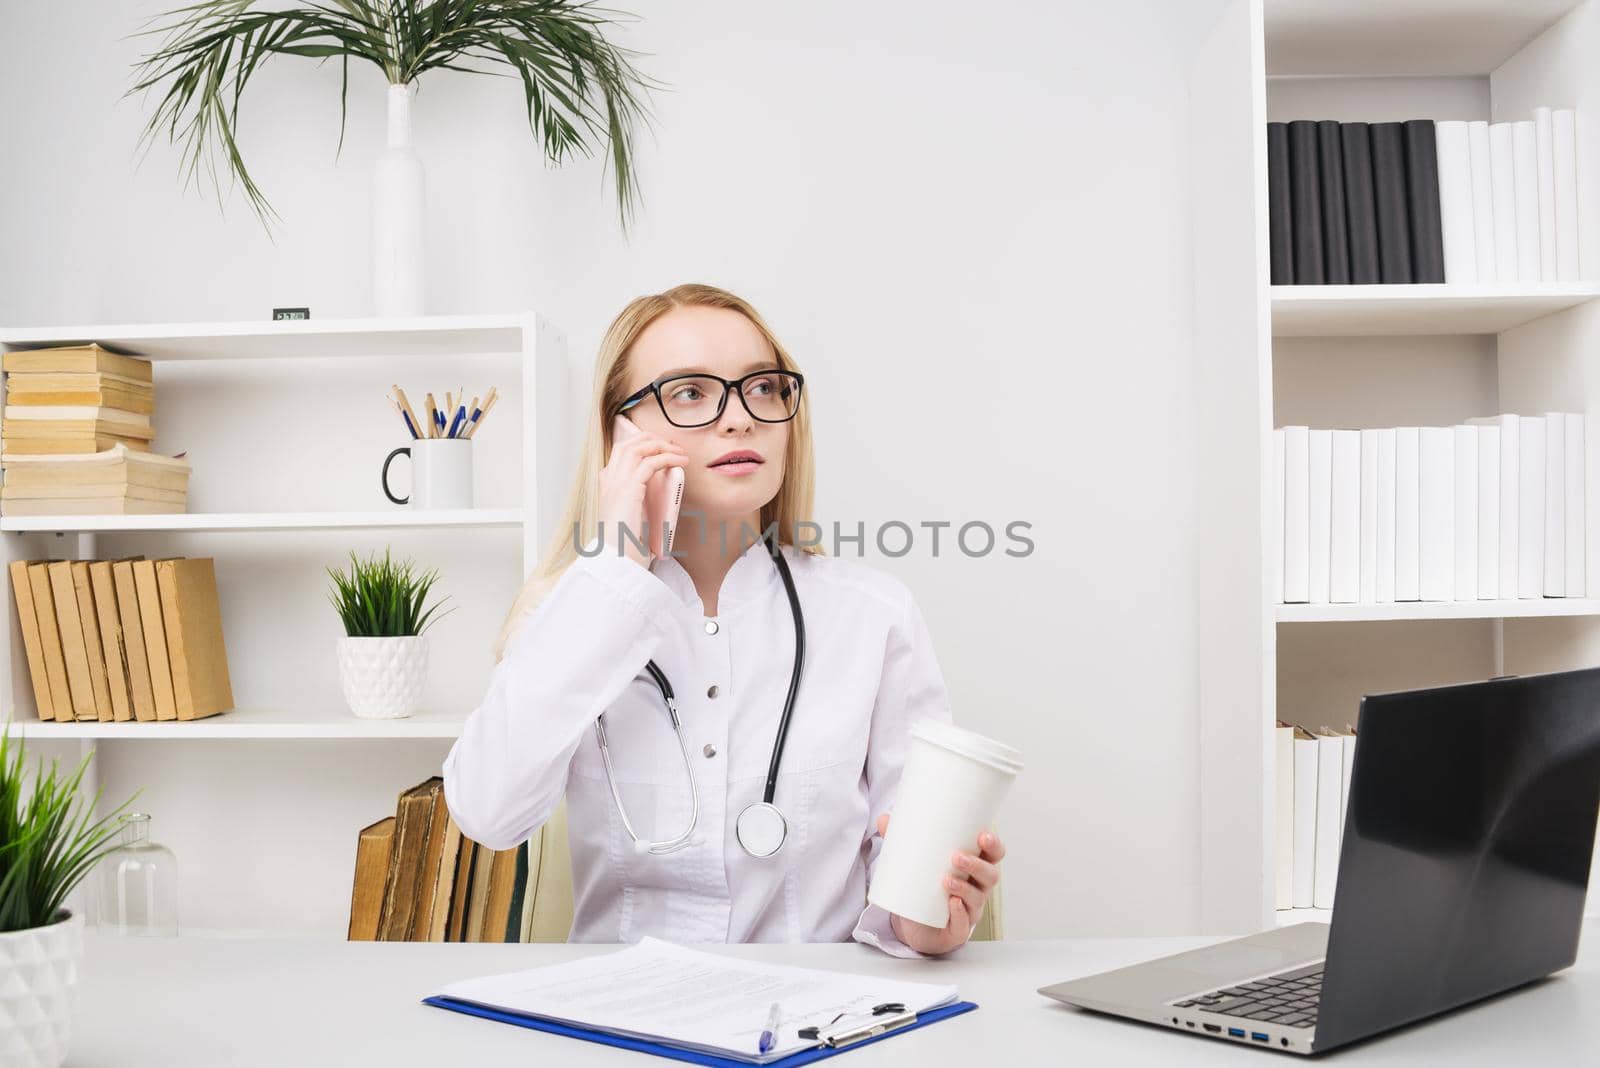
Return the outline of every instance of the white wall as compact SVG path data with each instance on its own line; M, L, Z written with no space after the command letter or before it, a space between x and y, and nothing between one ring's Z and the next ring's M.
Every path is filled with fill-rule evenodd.
M911 582L930 621L960 721L1023 747L1029 762L1004 820L1007 924L1010 936L1188 930L1196 917L1195 616L1185 71L1191 40L1216 7L1184 1L1015 5L1002 17L941 17L916 3L758 5L728 2L630 4L644 19L625 34L648 72L673 86L655 99L656 131L639 140L644 209L631 240L622 238L598 161L549 171L534 152L517 81L434 71L422 84L414 125L429 174L432 312L539 310L561 322L585 367L608 320L632 296L694 279L732 287L761 308L806 370L817 435L821 521L1028 520L1038 549L1025 560L914 553L881 564ZM260 318L274 305L308 305L319 319L368 311L366 184L381 130L378 72L353 68L344 154L337 161L338 65L271 59L243 98L241 146L254 176L286 220L270 242L238 196L221 217L214 202L180 190L175 151L159 144L136 170L133 151L147 109L120 96L139 42L123 39L155 4L79 0L14 6L0 52L4 166L0 166L0 322L20 324ZM201 925L343 930L355 834L444 753L443 743L141 743L102 747L110 797L141 787L186 866L186 914ZM72 39L71 62L52 43Z

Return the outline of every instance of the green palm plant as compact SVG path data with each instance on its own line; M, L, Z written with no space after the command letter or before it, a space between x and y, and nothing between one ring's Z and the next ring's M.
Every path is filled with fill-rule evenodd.
M123 824L117 817L137 796L128 800L115 811L97 820L92 817L101 795L99 790L88 803L79 793L90 756L86 756L72 775L60 779L54 759L47 772L42 758L30 785L25 783L24 762L25 747L20 738L12 745L9 720L0 731L0 933L43 927L57 920L66 897L104 855L117 847L115 839Z
M157 16L135 36L164 35L162 45L135 65L135 83L124 96L166 86L139 142L145 148L165 129L170 144L183 144L180 166L186 184L197 179L203 159L214 188L222 195L214 157L219 151L265 227L277 215L246 170L237 142L239 101L245 85L267 57L276 54L342 61L340 150L344 132L350 60L378 65L391 85L408 85L433 68L507 76L511 73L468 66L478 60L510 66L522 82L530 127L550 162L559 166L575 151L591 154L590 138L605 147L608 167L613 168L620 220L625 230L638 200L633 144L633 123L646 119L645 94L659 85L638 72L629 59L639 54L610 43L602 32L622 14L582 0L331 0L283 10L256 10L258 0L203 0Z

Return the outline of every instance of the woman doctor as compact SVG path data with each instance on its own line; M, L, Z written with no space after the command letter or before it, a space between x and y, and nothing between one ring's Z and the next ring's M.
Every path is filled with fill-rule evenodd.
M946 927L925 926L865 902L897 790L913 721L951 718L946 689L922 615L904 584L883 572L796 544L797 523L810 519L813 493L812 443L799 369L756 311L731 293L703 285L684 285L630 302L601 342L583 461L555 540L515 602L502 631L487 691L443 763L447 804L465 836L494 849L526 840L566 795L575 902L571 942L633 942L648 934L679 942L862 941L899 957L944 954L966 942L996 884L1003 845L990 831L952 859ZM668 556L642 551L645 486L651 476L673 466L685 472L681 520ZM792 706L775 774L770 774L786 702ZM620 414L642 433L619 439L612 422ZM663 693L674 695L677 731Z

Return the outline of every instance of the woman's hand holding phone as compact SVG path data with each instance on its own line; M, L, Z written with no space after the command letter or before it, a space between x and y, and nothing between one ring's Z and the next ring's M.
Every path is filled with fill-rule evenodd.
M620 540L623 554L643 567L649 567L649 558L636 545L642 534L646 488L650 479L672 467L686 467L690 461L687 453L675 443L640 429L622 415L615 420L611 453L600 475L598 515L605 541L605 551L609 553ZM654 555L660 555L662 530L650 529L649 542ZM623 536L624 526L632 537Z

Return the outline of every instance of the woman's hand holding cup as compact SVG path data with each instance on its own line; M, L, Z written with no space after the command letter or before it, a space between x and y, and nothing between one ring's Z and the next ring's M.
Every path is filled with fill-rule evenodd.
M944 928L933 927L891 912L891 926L896 936L908 947L924 954L935 955L946 953L966 943L981 917L990 895L999 883L1000 875L998 866L1005 853L1005 846L992 831L986 830L979 835L976 852L959 851L951 857L951 866L957 874L944 876L943 887L948 894L949 920ZM876 822L880 837L886 837L890 814L882 814Z

